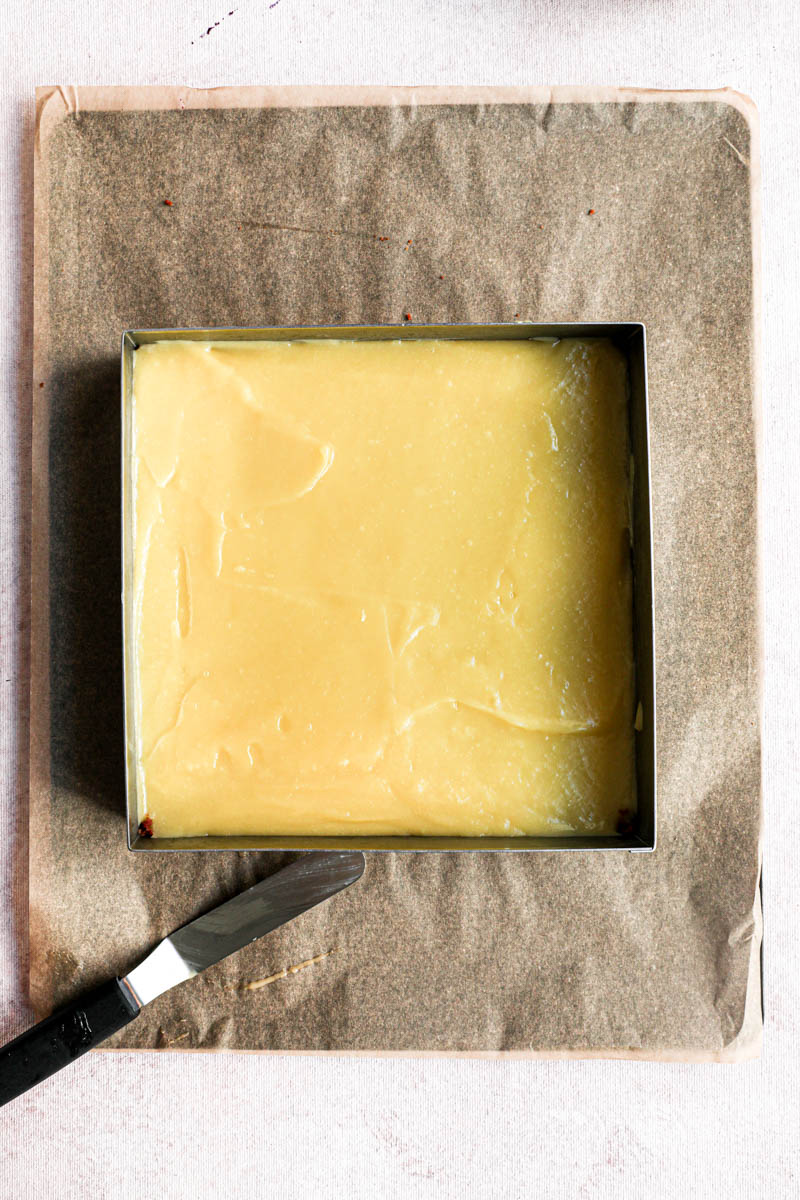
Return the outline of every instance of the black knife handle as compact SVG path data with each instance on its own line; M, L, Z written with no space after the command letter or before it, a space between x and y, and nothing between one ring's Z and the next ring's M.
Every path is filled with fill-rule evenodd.
M140 1010L140 1005L126 984L116 978L87 996L82 997L48 1017L0 1049L0 1105L4 1105L101 1043L136 1017Z

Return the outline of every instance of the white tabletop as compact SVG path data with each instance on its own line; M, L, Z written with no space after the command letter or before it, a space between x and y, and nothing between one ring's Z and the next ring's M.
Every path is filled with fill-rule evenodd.
M761 112L764 195L764 400L761 515L766 638L764 777L768 819L765 853L766 1028L763 1058L740 1066L285 1057L221 1054L106 1054L90 1056L0 1112L0 1194L1 1200L271 1197L565 1197L788 1197L800 1194L800 995L792 923L800 910L796 794L800 733L800 635L792 615L799 578L800 420L800 250L800 127L797 98L800 5L785 0L328 0L6 0L0 18L3 108L0 148L0 524L0 755L0 1041L25 1028L27 691L33 89L36 84L623 84L667 88L735 87L753 96Z

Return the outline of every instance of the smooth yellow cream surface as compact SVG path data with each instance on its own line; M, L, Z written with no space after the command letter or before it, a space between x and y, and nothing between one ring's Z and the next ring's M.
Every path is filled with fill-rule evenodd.
M603 340L440 342L157 343L136 350L134 372L134 640L138 790L157 837L208 834L321 834L516 835L614 831L620 809L633 809L633 683L626 371L619 352Z

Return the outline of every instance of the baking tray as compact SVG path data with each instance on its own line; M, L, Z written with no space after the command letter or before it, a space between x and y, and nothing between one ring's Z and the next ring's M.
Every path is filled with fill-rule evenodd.
M579 851L622 850L645 852L654 850L656 838L656 736L652 530L645 326L638 322L596 323L537 323L283 327L258 328L126 330L122 337L121 387L122 397L122 576L125 747L128 847L134 852L352 849L387 851ZM553 837L427 837L369 836L365 837L261 836L218 836L175 838L143 837L139 832L139 810L135 764L133 684L133 571L132 404L133 354L140 345L166 340L217 341L350 339L355 340L441 339L458 340L546 339L563 337L602 337L610 340L622 350L628 362L630 433L633 462L632 485L634 648L637 702L642 706L636 736L635 767L638 809L632 830L613 835L576 835Z

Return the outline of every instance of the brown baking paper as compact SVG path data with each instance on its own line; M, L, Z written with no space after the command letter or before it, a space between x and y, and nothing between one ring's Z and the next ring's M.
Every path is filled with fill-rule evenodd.
M755 118L751 104L737 94L562 90L44 89L38 95L36 178L34 521L31 801L31 993L40 1013L137 961L163 934L276 868L285 856L253 853L130 854L125 841L121 671L119 345L125 327L276 325L418 322L637 320L648 326L657 620L659 843L655 853L370 854L361 884L156 1001L111 1044L139 1048L229 1048L282 1051L450 1052L729 1059L757 1054L760 1038L760 651L756 516L757 495ZM255 990L243 985L326 955Z

